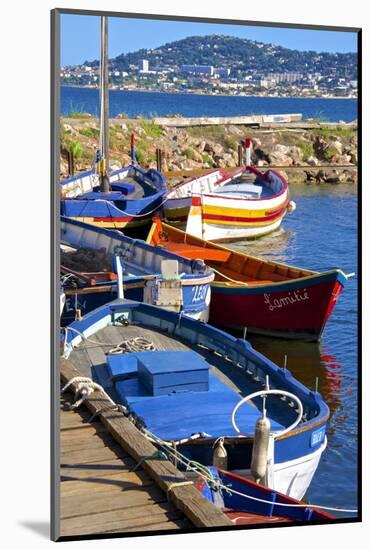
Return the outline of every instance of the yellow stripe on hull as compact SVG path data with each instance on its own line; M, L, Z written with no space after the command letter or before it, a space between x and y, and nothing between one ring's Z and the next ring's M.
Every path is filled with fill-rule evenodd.
M132 221L116 222L100 221L96 221L92 218L86 217L87 218L75 217L71 217L71 219L82 222L99 227L107 228L112 229L121 229L127 227L138 227L146 225L150 222L149 218L143 221Z

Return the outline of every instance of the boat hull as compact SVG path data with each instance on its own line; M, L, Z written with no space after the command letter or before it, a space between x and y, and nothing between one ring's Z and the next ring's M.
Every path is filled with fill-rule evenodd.
M210 322L215 325L270 336L307 341L318 341L337 301L344 287L347 277L342 270L336 269L321 273L253 257L187 234L156 219L146 241L189 258L201 258L214 269L217 276L211 285L211 299ZM263 273L260 279L255 278L257 272Z
M288 185L285 179L278 173L272 170L262 173L254 168L248 167L244 169L240 169L229 175L220 170L192 180L182 184L169 194L164 205L164 214L166 219L172 223L178 224L186 221L186 233L214 242L225 242L243 239L254 239L272 232L278 229L289 207ZM255 174L260 185L249 186L260 190L264 189L267 195L257 198L247 191L243 191L244 185L232 184L246 172Z
M295 459L280 463L275 463L273 467L273 480L269 485L270 488L291 497L299 500L303 498L307 491L318 466L321 457L327 445L327 439L325 438L323 445L313 452ZM251 479L251 470L235 470L232 472Z
M164 177L159 171L151 169L146 172L137 165L132 165L112 173L110 177L110 185L116 194L115 198L110 199L109 194L94 192L99 186L99 176L93 171L89 171L74 177L69 178L61 183L61 214L71 219L99 227L111 229L128 229L142 227L148 225L154 212L162 206L166 192L166 182ZM152 188L152 194L138 198L132 198L125 187L125 178L130 176ZM91 199L92 195L96 196L95 200Z
M210 322L217 325L237 329L245 329L249 332L292 339L298 339L308 341L319 341L326 323L344 287L345 277L339 269L333 271L273 285L257 285L245 286L214 282L212 286L212 296L210 314Z
M83 316L99 307L115 299L118 293L116 284L102 287L89 287L84 289L68 290L65 291L64 305L61 311L61 326L67 326L79 316ZM187 280L183 278L181 292L181 304L173 307L169 306L161 306L166 309L182 313L194 319L204 322L208 322L209 316L210 300L211 296L209 283L197 282L191 284L187 284ZM146 280L139 280L135 283L124 284L124 294L127 299L142 302L148 300L149 293L145 291Z

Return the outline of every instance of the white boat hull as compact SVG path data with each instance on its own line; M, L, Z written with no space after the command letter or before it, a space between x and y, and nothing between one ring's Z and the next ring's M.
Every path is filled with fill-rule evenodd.
M320 448L313 453L303 456L297 459L281 463L274 464L273 471L270 475L272 481L266 484L270 488L277 491L299 500L303 498L311 482L319 463L321 456L327 445L327 438L325 437L324 442ZM236 470L232 472L246 477L252 479L251 470Z

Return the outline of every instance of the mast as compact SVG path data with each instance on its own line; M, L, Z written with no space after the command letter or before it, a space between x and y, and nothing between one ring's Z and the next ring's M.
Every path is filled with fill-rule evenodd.
M101 26L100 69L100 132L99 149L102 156L100 163L100 168L99 172L100 176L100 188L101 192L109 192L110 188L109 181L109 99L108 57L108 18L105 16L101 16Z

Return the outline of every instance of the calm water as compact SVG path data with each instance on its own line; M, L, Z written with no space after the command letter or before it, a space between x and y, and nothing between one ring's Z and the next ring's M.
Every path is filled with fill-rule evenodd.
M249 337L252 345L282 367L284 363L284 354L288 355L288 367L296 377L308 387L315 389L315 378L319 377L319 390L330 408L331 416L328 426L328 445L306 496L307 500L312 503L347 508L357 508L357 308L357 276L349 279L326 327L321 344L288 342L259 337ZM357 196L355 187L347 185L329 186L291 185L291 194L297 205L297 210L283 220L283 228L277 233L246 245L246 243L233 246L255 255L264 255L275 260L317 270L324 270L334 267L341 267L346 273L357 272ZM351 514L337 514L340 517L355 517Z
M342 120L349 122L357 118L357 100L351 99L289 98L211 96L207 95L159 93L155 92L131 92L111 90L109 94L110 110L110 116L114 117L120 112L126 113L130 118L140 115L147 118L169 114L180 114L186 117L209 116L237 116L244 115L302 113L304 118L319 118L325 121L337 121ZM79 88L61 86L61 111L65 116L73 112L87 112L97 116L99 109L99 94L97 89Z

